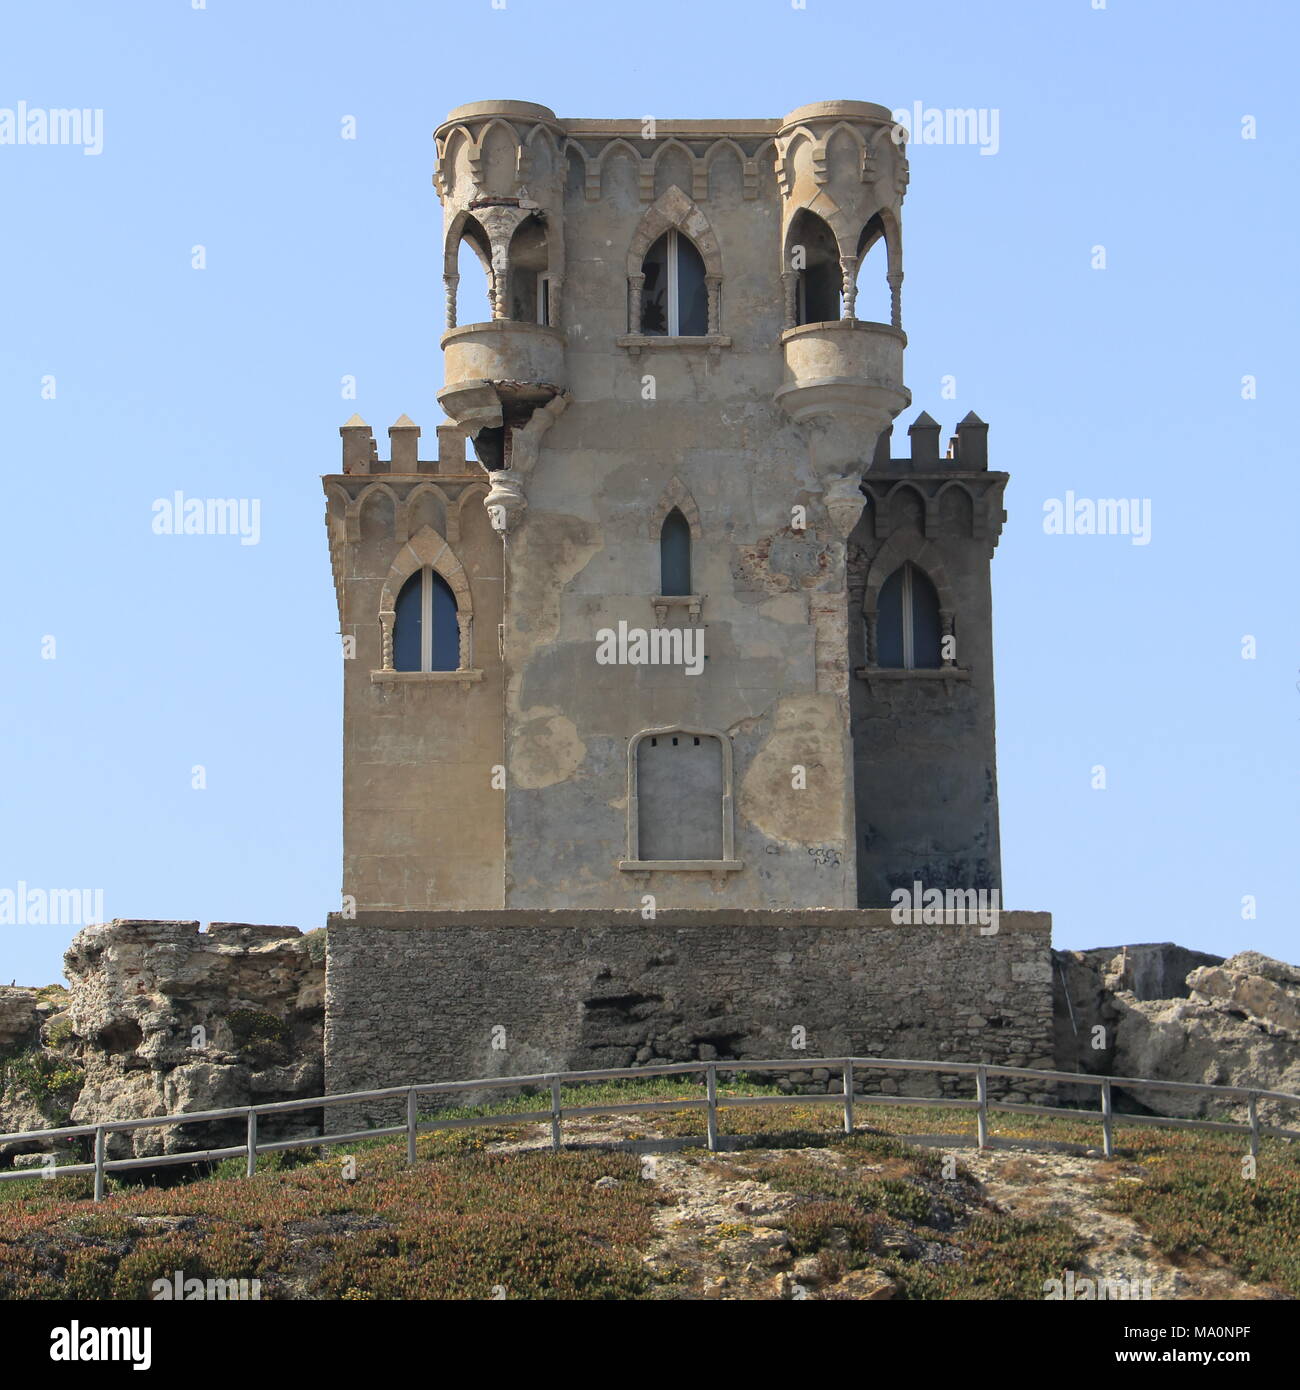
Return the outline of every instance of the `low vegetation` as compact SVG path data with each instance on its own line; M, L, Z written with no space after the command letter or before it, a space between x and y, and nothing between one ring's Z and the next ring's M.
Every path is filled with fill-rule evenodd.
M621 1147L601 1146L600 1120L564 1124L574 1148L557 1154L544 1147L546 1125L497 1123L421 1135L416 1166L407 1167L403 1142L380 1141L264 1158L251 1181L233 1161L186 1182L161 1169L157 1186L110 1180L107 1200L93 1205L87 1178L38 1179L0 1183L0 1299L145 1299L158 1278L257 1279L271 1299L674 1299L717 1295L697 1269L655 1257L674 1229L680 1194L629 1148L703 1134L703 1112L690 1109L621 1119ZM678 1176L761 1192L774 1216L755 1218L746 1203L699 1226L697 1244L726 1268L732 1248L769 1284L796 1277L830 1289L851 1289L855 1270L879 1276L895 1299L1042 1298L1043 1281L1079 1264L1080 1236L1064 1221L1019 1219L991 1206L953 1151L904 1142L899 1135L958 1134L970 1127L965 1113L872 1105L859 1108L857 1134L844 1136L835 1106L740 1107L726 1108L719 1128L739 1141L720 1154L673 1145ZM1294 1147L1266 1141L1255 1179L1246 1181L1236 1138L1125 1126L1106 1202L1139 1222L1157 1248L1176 1258L1208 1252L1244 1277L1300 1297L1300 1162ZM1097 1145L1097 1126L1080 1121L1000 1116L995 1133L1040 1147ZM586 1087L565 1097L570 1105L700 1097L690 1083L664 1079ZM455 1113L488 1117L549 1104L549 1096ZM725 1093L740 1099L770 1090L741 1082Z

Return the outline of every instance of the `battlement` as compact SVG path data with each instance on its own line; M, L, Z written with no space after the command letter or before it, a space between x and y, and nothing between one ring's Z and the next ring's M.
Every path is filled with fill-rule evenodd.
M389 459L380 459L372 427L355 413L339 430L342 441L342 475L428 475L461 476L480 473L479 464L466 459L466 430L452 423L436 427L438 450L435 459L419 459L418 452L422 430L404 414L388 429L390 440Z
M956 474L988 471L988 425L971 410L957 425L948 442L946 453L941 458L940 447L941 425L923 410L907 429L910 451L908 455L896 456L891 453L893 426L886 428L878 439L870 470L870 474Z

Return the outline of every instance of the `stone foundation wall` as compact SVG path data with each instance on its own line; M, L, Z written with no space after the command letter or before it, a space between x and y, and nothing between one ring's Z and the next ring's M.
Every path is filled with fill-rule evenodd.
M1050 915L1004 912L996 935L981 936L976 926L898 926L887 910L661 911L653 923L630 911L379 913L329 921L326 993L326 1085L332 1093L413 1082L645 1065L663 1061L778 1058L798 1055L798 1028L809 1058L849 1055L992 1062L1047 1068L1053 1066ZM970 1079L929 1074L867 1072L858 1078L862 1091L938 1096L971 1093ZM347 1128L392 1122L392 1108L365 1106L347 1117ZM840 1078L809 1072L791 1078L803 1091L837 1091Z

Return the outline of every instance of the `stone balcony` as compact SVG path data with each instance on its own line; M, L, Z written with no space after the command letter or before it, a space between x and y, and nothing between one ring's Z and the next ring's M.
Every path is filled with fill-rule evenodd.
M501 426L503 416L524 415L554 398L563 388L565 373L564 334L560 329L521 321L501 319L451 328L443 336L445 386L437 393L441 406L456 423L468 427Z
M837 411L881 417L882 427L910 402L910 395L903 383L903 353L907 338L902 330L885 324L853 319L809 323L783 331L781 338L785 362L785 381L775 397L792 419L799 421Z

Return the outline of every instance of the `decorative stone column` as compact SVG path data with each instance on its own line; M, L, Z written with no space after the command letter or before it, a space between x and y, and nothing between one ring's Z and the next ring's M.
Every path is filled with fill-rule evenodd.
M444 274L443 278L446 292L446 327L449 331L457 326L457 306L459 274Z
M459 647L458 670L470 670L472 661L471 646L471 624L472 620L469 614L458 609L457 618L459 630Z
M642 296L644 285L645 277L643 273L628 276L628 331L630 335L640 335L642 331Z
M901 288L904 276L902 270L888 272L887 280L891 293L891 326L902 329L901 303Z
M710 273L705 275L708 305L708 319L707 332L709 336L714 337L719 336L721 332L720 323L720 288L722 278L720 274Z
M844 310L844 319L856 319L857 274L859 262L856 257L841 257L842 287Z
M382 610L379 615L381 623L382 641L382 671L394 671L393 656L393 642L395 615L395 610Z

